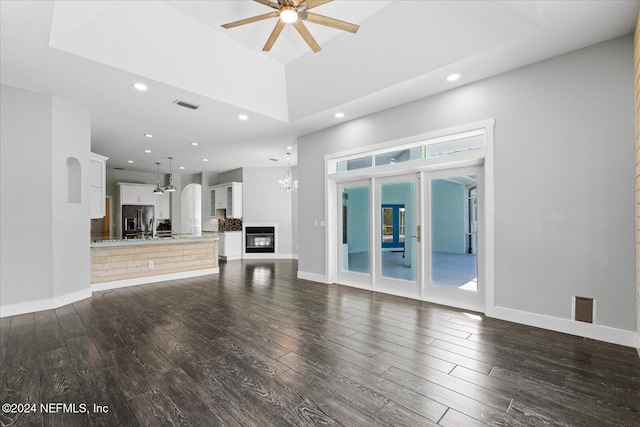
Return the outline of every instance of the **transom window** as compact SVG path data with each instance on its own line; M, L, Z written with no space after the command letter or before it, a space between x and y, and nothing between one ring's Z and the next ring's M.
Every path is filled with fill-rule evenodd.
M402 145L396 145L336 158L329 160L330 173L337 173L369 168L374 168L401 163L452 155L485 148L485 140L484 129L478 129L425 140L418 140Z

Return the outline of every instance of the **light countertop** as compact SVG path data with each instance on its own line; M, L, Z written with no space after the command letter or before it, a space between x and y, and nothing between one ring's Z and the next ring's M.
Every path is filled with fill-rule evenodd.
M168 244L176 244L189 243L203 241L215 241L219 240L218 235L211 234L206 236L196 237L184 235L180 235L169 238L138 239L110 240L94 241L90 243L90 247L130 246L141 245Z

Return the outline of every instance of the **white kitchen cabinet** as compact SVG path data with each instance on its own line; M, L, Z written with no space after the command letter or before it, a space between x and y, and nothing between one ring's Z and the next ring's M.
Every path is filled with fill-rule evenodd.
M122 183L116 183L120 189L120 205L155 205L155 195L153 192L155 185Z
M90 165L89 178L90 188L89 192L90 204L90 218L92 219L103 218L106 214L105 210L106 188L106 162L108 158L99 154L91 153L90 158Z
M220 187L215 189L214 194L215 192L215 205L216 209L227 209L227 187Z
M219 258L227 260L236 260L242 258L242 231L236 231L232 232L225 232L219 234L219 240L218 244Z
M171 219L170 202L170 192L164 192L166 193L158 194L154 195L155 207L155 219L160 220Z
M210 187L211 199L211 216L219 218L242 218L242 183L233 182L231 183L223 184Z

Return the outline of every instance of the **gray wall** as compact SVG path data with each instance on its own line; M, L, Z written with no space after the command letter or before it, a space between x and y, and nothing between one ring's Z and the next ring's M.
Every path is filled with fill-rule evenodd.
M51 160L52 152L51 138L52 126L51 98L34 93L2 85L0 95L0 180L0 304L5 305L54 297L51 279L53 260L51 250L53 243L52 227L53 209L51 188L52 166Z
M225 172L219 174L219 184L223 184L231 182L243 182L243 168L236 169Z
M292 229L293 218L292 209L292 199L295 193L291 194L280 189L278 181L286 177L287 168L274 167L270 168L243 168L243 224L278 223L278 254L292 254L296 245L293 240Z
M90 116L87 112L61 99L3 85L0 90L0 187L0 315L4 315L1 307L24 304L22 311L33 311L52 307L54 297L65 301L65 296L89 291L90 276L88 243L90 238L89 222ZM69 176L67 165L67 158L75 158L80 166L80 201L69 202Z
M152 185L156 185L159 176L155 173L124 170L118 170L110 168L107 168L106 173L106 194L116 197L118 189L115 183L120 182ZM162 186L166 185L168 182L168 174L164 174L160 173L160 182Z
M634 146L633 52L631 36L625 36L369 116L300 138L298 142L298 160L300 185L299 268L302 273L325 274L324 228L313 228L313 220L324 218L324 155L487 119L495 118L495 302L496 306L570 319L572 295L596 297L598 324L635 331Z

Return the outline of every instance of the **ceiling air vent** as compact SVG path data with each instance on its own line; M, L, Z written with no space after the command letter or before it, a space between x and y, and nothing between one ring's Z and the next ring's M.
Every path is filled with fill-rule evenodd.
M184 101L179 100L175 100L173 103L179 106L180 106L194 110L195 110L201 107L200 106Z

